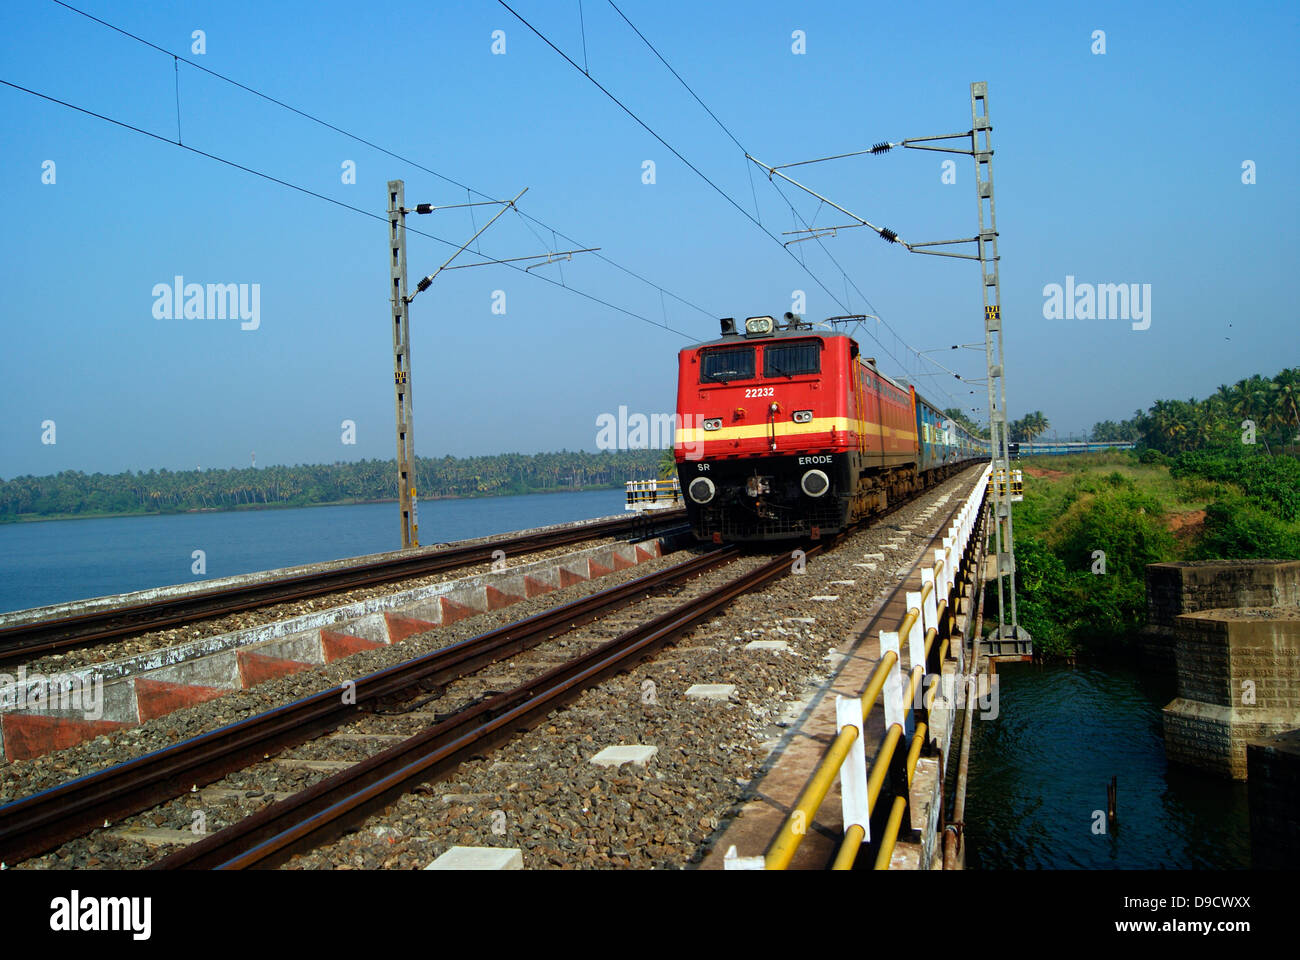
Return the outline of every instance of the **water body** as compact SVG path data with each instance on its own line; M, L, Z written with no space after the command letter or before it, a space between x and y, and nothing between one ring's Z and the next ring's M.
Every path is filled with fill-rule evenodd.
M0 611L4 611L400 549L399 509L395 503L249 511L69 520L0 525ZM432 544L623 513L624 491L613 489L584 492L427 501L419 504L421 544ZM193 551L201 549L206 553L206 572L202 576L192 573Z
M1176 694L1172 677L1149 676L1127 665L1102 666L1000 664L997 720L974 720L966 814L971 869L1073 868L1094 869L1248 869L1250 865L1247 786L1166 763L1162 737L1161 710ZM1118 776L1118 828L1094 835L1095 810L1105 811L1110 777Z

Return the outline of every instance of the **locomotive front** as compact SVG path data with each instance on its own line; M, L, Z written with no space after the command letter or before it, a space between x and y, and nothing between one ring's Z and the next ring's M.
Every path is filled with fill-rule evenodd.
M677 407L680 420L674 454L692 528L698 537L718 541L768 540L835 532L847 526L856 464L850 463L855 434L851 432L849 384L850 339L842 334L813 332L810 325L787 313L784 326L767 316L747 318L741 331L733 319L723 319L721 339L680 351Z

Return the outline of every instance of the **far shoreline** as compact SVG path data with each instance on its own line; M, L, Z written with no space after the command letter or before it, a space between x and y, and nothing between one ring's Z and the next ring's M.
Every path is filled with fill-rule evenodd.
M156 517L245 512L379 504L397 504L397 498L347 500L291 504L244 504L228 507L195 508L180 510L117 512L91 511L68 514L39 515L31 514L20 515L10 520L0 520L0 527L22 524L79 520ZM579 488L565 487L544 488L522 492L487 492L470 495L455 494L421 497L419 502L429 502L449 500L474 500L504 497L580 493L620 489L617 484L590 484Z

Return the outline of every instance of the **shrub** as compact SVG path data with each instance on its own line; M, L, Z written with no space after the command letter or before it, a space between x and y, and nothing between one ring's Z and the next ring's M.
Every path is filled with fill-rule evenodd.
M1038 652L1061 656L1073 655L1075 651L1062 603L1065 597L1066 570L1060 560L1044 542L1036 538L1028 537L1016 543L1017 614L1019 622L1029 631Z
M1143 584L1145 564L1172 559L1175 553L1174 539L1163 523L1164 510L1159 501L1141 492L1127 480L1125 486L1104 490L1088 500L1075 503L1062 518L1052 544L1067 569L1091 574L1094 552L1099 550L1105 553L1106 573Z
M1175 477L1199 477L1240 487L1247 499L1263 511L1275 517L1289 521L1300 519L1300 460L1286 455L1270 456L1258 451L1245 452L1239 447L1187 452L1179 455L1171 466L1171 475Z
M1295 528L1262 509L1254 502L1241 496L1210 504L1207 508L1204 529L1194 554L1197 559L1300 559L1300 536Z

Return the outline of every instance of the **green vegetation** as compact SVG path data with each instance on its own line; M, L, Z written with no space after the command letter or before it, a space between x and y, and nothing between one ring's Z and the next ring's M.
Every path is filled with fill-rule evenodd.
M1184 503L1162 467L1144 467L1126 452L1061 458L1043 457L1026 460L1025 500L1016 516L1017 559L1020 572L1018 612L1042 653L1072 656L1080 640L1119 638L1141 626L1145 613L1144 564L1175 558L1179 550L1166 518Z
M672 448L665 448L662 452L657 467L657 479L671 479L677 475L676 461L674 452Z
M1113 641L1129 636L1145 622L1145 564L1176 559L1300 558L1300 368L1289 368L1270 378L1257 375L1219 389L1205 400L1161 401L1123 422L1098 422L1090 432L1093 441L1137 441L1135 451L1025 459L1025 498L1014 514L1019 578L1018 612L1040 651L1067 656L1093 641ZM1035 430L1035 414L1009 425L1014 439ZM1104 553L1105 573L1101 575L1096 550Z
M1260 448L1241 447L1184 452L1172 458L1151 450L1026 459L1020 465L1025 472L1025 500L1015 511L1019 617L1035 639L1036 648L1045 654L1069 656L1093 643L1115 642L1130 636L1145 623L1145 564L1178 559L1300 558L1300 461L1288 456L1270 456Z
M68 516L164 513L393 500L397 497L396 463L377 459L346 463L219 470L128 472L111 475L67 471L47 477L23 476L0 482L0 522ZM622 484L625 480L655 478L661 451L657 450L507 454L459 459L448 456L440 459L416 458L416 485L420 498L470 497L574 490Z
M1133 420L1116 423L1108 420L1099 422L1093 426L1089 439L1094 442L1134 442L1141 439L1141 431L1138 425L1138 420L1142 415L1141 411L1137 411Z
M1242 380L1231 386L1221 385L1215 393L1204 400L1159 400L1145 413L1137 411L1132 419L1118 424L1105 421L1094 426L1092 440L1140 440L1143 447L1168 455L1208 448L1226 448L1252 445L1242 442L1254 433L1253 445L1261 446L1266 453L1297 452L1300 448L1300 367L1283 370L1271 379L1258 375Z

